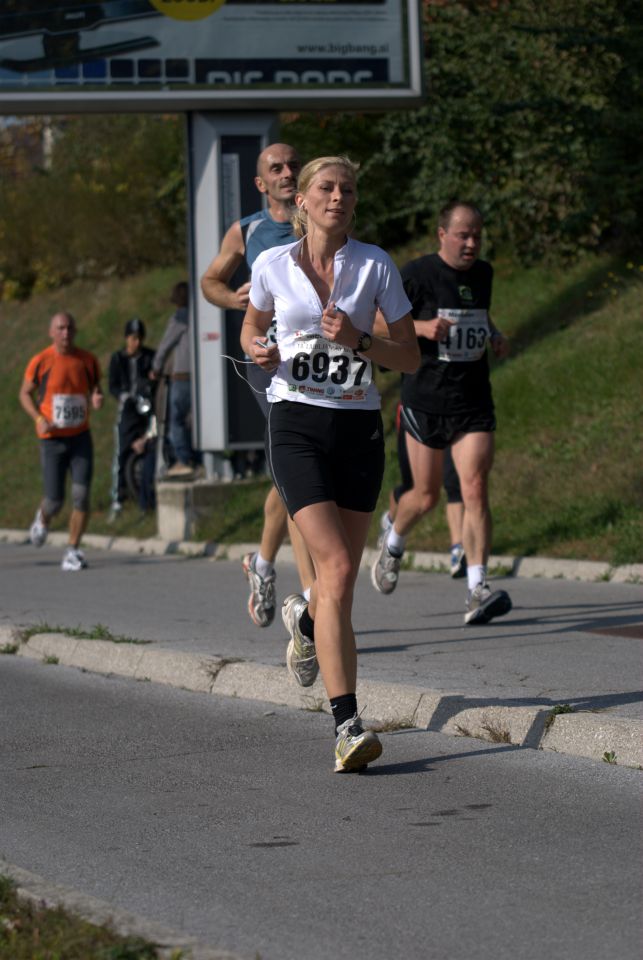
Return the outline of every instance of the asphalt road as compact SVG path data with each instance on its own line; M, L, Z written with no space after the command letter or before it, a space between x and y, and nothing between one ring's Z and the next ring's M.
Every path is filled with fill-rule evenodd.
M113 679L7 656L0 659L0 858L249 958L265 960L397 960L542 960L595 960L640 958L639 909L640 900L639 771L553 754L418 731L384 734L384 755L366 775L332 775L332 733L330 717L253 702L195 694L147 683Z
M387 598L373 591L367 571L360 572L354 610L360 676L458 693L478 702L502 704L570 703L577 709L610 710L626 716L640 716L642 703L641 644L643 637L643 592L641 585L516 578L491 581L510 592L515 607L509 615L482 627L463 626L464 581L453 581L445 574L402 573L396 592ZM0 547L0 624L25 626L41 623L66 627L105 625L114 633L150 641L162 647L277 665L285 662L286 635L278 613L271 628L257 629L246 613L247 587L239 562L144 556L89 549L90 568L76 575L60 571L61 549L47 545L43 549L2 543ZM294 567L282 563L278 568L277 584L279 601L298 588Z

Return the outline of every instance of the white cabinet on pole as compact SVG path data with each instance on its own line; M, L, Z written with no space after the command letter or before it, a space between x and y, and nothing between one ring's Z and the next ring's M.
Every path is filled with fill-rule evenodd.
M235 372L234 364L223 355L244 359L238 343L243 313L223 310L207 302L200 291L200 278L219 249L224 235L231 223L261 208L264 199L254 185L257 157L262 150L277 138L277 118L275 114L190 112L188 116L188 219L193 375L193 443L198 450L207 451L254 449L263 445L264 421L250 388ZM241 269L229 284L235 288L247 279L247 270ZM245 374L245 366L236 364L240 373Z

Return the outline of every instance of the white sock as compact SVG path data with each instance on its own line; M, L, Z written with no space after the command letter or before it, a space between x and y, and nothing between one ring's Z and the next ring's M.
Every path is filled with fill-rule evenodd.
M274 564L264 559L258 551L255 558L255 571L263 578L270 575L274 572Z
M398 534L393 524L389 530L387 537L387 546L390 553L397 556L401 556L404 551L406 537Z
M468 585L469 590L473 590L478 584L486 582L486 566L482 565L469 565L467 569Z
M302 596L308 601L310 601L311 589L310 587L304 590Z

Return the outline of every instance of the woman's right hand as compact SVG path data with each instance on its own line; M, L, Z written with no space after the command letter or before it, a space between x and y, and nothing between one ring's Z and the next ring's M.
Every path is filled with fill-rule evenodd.
M278 345L269 342L267 337L257 337L252 340L250 347L250 355L254 362L259 366L267 373L274 373L280 362L280 357Z

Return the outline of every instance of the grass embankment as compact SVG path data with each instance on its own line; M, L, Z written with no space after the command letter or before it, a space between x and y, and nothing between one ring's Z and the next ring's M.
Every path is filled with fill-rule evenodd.
M643 353L642 293L643 269L639 261L629 264L605 256L585 259L572 268L520 268L498 259L492 316L513 341L511 359L494 365L492 373L498 420L497 455L492 480L495 553L554 556L624 563L643 561L643 492L641 486L641 428L642 400L640 358ZM181 275L176 271L160 270L125 280L75 284L56 295L41 295L23 304L2 304L4 352L0 360L0 443L3 450L0 513L0 526L28 527L41 491L37 447L32 430L16 399L27 358L47 343L47 319L55 309L70 308L79 320L78 344L96 352L105 370L111 353L120 344L123 324L134 313L146 320L149 345L158 343L170 311L167 296L172 283ZM251 541L259 538L267 481L221 486L221 501L199 535L222 542ZM115 406L109 399L104 410L93 417L96 457L91 531L147 536L155 532L153 517L140 522L133 506L113 527L106 524L109 501L109 474ZM384 509L389 488L398 482L392 419L399 391L399 377L389 374L380 378L390 453L380 507ZM410 549L447 549L448 535L442 508L420 522L409 543ZM420 252L416 244L399 255L399 262ZM375 522L371 532L373 543L377 534ZM64 514L55 525L63 527Z
M80 281L58 291L37 295L22 303L3 303L0 307L2 317L3 351L0 360L0 448L3 453L0 466L0 525L7 527L25 527L30 523L41 493L41 480L35 432L16 399L28 359L50 343L47 334L49 317L58 310L69 310L76 318L78 326L77 345L93 351L98 356L103 373L103 386L106 396L104 408L92 415L95 462L95 475L92 490L93 515L90 529L94 532L106 529L106 519L110 503L110 475L116 402L108 395L107 375L111 353L122 346L124 325L127 319L136 315L143 319L147 328L147 342L152 346L159 342L173 308L168 299L172 286L185 272L178 268L160 269L124 280L112 279L99 282ZM149 518L137 525L138 512L131 508L120 524L119 533L133 533L140 528L145 536L155 531L155 519ZM56 529L64 527L68 515L66 509L54 523Z
M50 908L21 899L17 896L14 884L6 877L0 875L0 960L157 960L159 954L155 946L138 937L120 936L107 927L98 927L69 913L60 907ZM184 955L182 951L178 950L173 953L173 960L180 960Z

